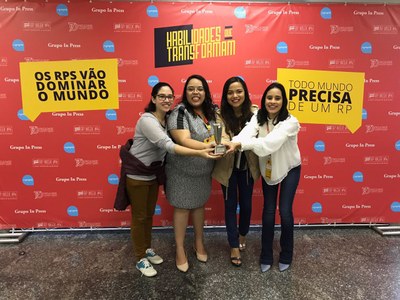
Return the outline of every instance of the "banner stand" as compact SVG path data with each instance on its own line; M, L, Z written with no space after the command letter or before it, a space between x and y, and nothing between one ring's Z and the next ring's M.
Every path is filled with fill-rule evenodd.
M177 1L69 1L0 1L0 33L8 38L0 40L0 104L4 112L0 126L0 183L0 231L15 232L14 228L39 229L97 227L130 226L130 213L117 211L113 206L120 175L119 148L135 134L135 127L149 99L151 89L158 82L166 80L177 92L175 104L181 100L186 79L195 71L206 78L214 104L221 106L224 82L232 75L245 79L253 103L261 107L263 93L268 85L282 78L287 85L288 109L300 122L299 141L302 168L293 208L298 224L320 224L335 227L340 223L364 222L369 227L380 225L371 222L394 223L400 225L399 191L393 189L400 181L399 167L400 137L399 133L400 85L394 75L400 63L399 28L400 3L351 3L344 1L270 1L224 1L210 2L181 0ZM209 200L206 205L206 225L224 225L224 212L221 186L213 180ZM161 188L154 226L171 226L173 210ZM260 224L264 200L261 179L254 183L252 224ZM230 65L229 70L211 67L216 65ZM139 47L130 47L139 41L147 41Z
M400 235L400 225L390 224L392 225L378 226L373 226L372 228L377 232L383 236L387 236L389 235L391 236L396 235Z
M0 231L0 244L5 243L18 243L22 241L28 234L27 232L22 232L4 231Z
M25 237L30 233L49 232L49 233L60 232L80 232L97 231L95 232L104 231L129 231L131 227L85 227L83 228L50 228L40 229L36 228L24 229L12 229L8 231L6 230L0 231L0 243L17 243L22 242ZM400 235L400 225L390 224L385 223L385 224L372 223L368 224L364 223L333 223L329 224L294 224L295 229L316 229L320 228L330 229L332 228L367 227L371 228L382 235ZM205 226L204 228L205 232L220 231L225 231L225 226ZM153 231L169 231L173 232L173 226L153 226ZM250 231L260 231L262 227L261 225L250 225ZM279 229L281 224L276 224L274 229ZM193 230L193 226L188 226L188 231Z

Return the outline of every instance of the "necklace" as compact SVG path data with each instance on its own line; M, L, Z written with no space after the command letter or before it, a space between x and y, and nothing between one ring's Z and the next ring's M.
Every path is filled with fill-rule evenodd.
M151 112L152 115L155 116L158 121L159 122L161 126L165 128L165 118L160 118L155 112Z
M209 133L210 133L211 129L211 125L210 125L208 120L207 119L204 115L205 114L201 114L197 112L196 113L198 116L202 121Z

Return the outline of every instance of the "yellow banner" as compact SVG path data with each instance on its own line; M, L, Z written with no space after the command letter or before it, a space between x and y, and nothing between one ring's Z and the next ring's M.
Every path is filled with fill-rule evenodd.
M118 109L119 105L118 96L118 66L117 59L100 59L96 60L70 60L66 61L20 62L20 77L22 98L23 112L26 117L33 121L43 112L77 111L88 110Z
M323 124L332 124L345 125L353 133L362 125L362 115L364 88L364 73L354 72L321 71L313 70L285 69L277 69L277 81L284 85L287 93L289 112L296 116L300 122L304 123Z

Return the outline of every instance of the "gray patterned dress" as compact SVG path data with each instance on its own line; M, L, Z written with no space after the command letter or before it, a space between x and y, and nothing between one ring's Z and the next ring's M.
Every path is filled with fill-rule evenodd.
M211 175L215 161L198 157L177 155L168 153L166 159L166 183L165 187L167 199L172 206L185 209L192 209L200 207L204 205L210 196L212 180ZM200 117L194 117L186 110L182 104L179 104L169 116L167 124L168 130L177 129L186 129L190 130L192 139L203 142L207 138L213 135L212 125L210 131ZM214 122L211 120L210 125Z

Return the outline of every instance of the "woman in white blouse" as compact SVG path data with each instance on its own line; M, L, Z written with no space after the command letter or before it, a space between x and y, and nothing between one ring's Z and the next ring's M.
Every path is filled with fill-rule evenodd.
M298 120L292 115L290 115L287 108L288 102L284 86L276 82L267 87L262 97L261 108L240 133L232 139L233 148L238 148L242 151L251 150L259 156L260 171L263 178L262 184L264 199L264 206L262 216L262 248L260 258L261 272L269 271L273 263L273 246L275 218L278 196L279 194L279 212L281 223L281 233L280 242L281 250L279 258L279 271L286 271L292 262L294 242L294 232L293 201L300 178L301 160L300 153L297 142L297 138L300 127Z

